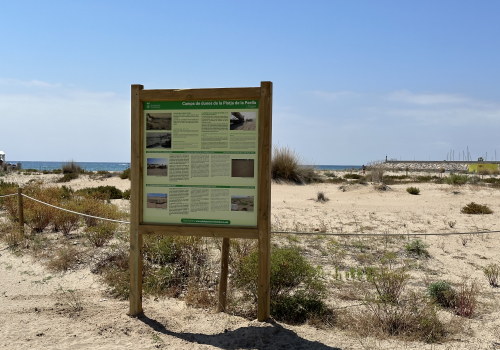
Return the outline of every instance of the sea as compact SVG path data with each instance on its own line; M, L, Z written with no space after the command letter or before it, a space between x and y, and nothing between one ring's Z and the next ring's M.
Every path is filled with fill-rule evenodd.
M130 163L126 162L74 162L86 171L122 171L130 167ZM63 164L68 162L39 161L7 161L12 164L22 163L22 169L33 169L41 171L45 170L49 170L61 169Z
M130 167L130 163L124 162L74 162L87 171L122 171ZM61 169L63 162L43 161L8 161L13 164L21 163L23 169L33 169L41 171L48 170ZM333 171L338 170L351 170L361 169L361 165L313 165L314 168L318 170L329 170Z

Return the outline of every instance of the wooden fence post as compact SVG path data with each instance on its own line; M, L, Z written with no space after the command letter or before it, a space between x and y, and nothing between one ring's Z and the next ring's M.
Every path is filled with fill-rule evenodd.
M130 272L130 277L129 316L137 316L142 313L142 285L143 263L142 248L143 250L143 237L139 230L139 223L141 222L142 202L142 184L141 177L142 169L141 136L142 132L141 115L141 103L139 95L144 86L141 85L132 85L131 88L131 185L130 210L130 256L129 260Z
M24 219L23 202L22 187L18 187L18 211L19 221L20 231L23 235L24 233Z
M220 277L219 288L218 312L224 312L226 308L227 293L228 271L229 250L230 244L230 238L223 238L222 248L221 253L221 273Z
M258 228L259 232L258 247L258 316L258 321L267 321L270 316L270 274L271 220L270 216L271 210L271 184L270 180L271 148L272 143L271 139L272 121L272 82L261 82L261 96L259 104L259 116L260 120L259 125L259 185Z

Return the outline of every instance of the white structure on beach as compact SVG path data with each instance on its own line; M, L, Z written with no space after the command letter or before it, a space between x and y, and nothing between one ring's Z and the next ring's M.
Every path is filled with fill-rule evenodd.
M0 151L0 165L4 163L5 163L5 153L2 151Z

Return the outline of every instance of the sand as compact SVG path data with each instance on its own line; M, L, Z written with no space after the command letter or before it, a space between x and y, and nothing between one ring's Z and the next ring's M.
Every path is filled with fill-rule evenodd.
M338 329L318 329L309 325L292 326L281 323L262 323L210 310L188 307L179 299L145 297L143 302L145 314L142 318L127 317L128 302L111 298L106 292L107 288L85 267L63 273L52 273L28 256L19 257L12 254L4 243L0 243L0 349L155 349L352 349L500 349L500 288L490 288L481 270L487 264L500 262L500 233L481 234L462 236L424 236L425 233L460 232L500 229L500 191L469 186L454 188L448 185L424 184L411 184L420 188L420 195L412 196L406 192L407 185L391 185L387 191L379 191L370 185L350 185L320 184L301 186L282 184L272 184L272 223L275 230L321 231L350 233L369 232L406 234L419 233L422 240L429 244L430 259L419 262L426 267L412 272L412 287L421 288L425 281L444 279L458 283L464 274L477 281L482 289L479 311L474 318L465 321L467 333L453 335L453 339L443 344L429 344L390 339L362 338ZM130 187L130 182L116 177L95 180L85 176L64 185L76 188L111 185L124 190ZM459 208L472 201L487 205L495 212L490 215L476 216L461 214ZM12 175L3 179L24 184L33 178L51 182L61 175ZM60 286L64 290L73 289L84 307L81 311L74 311L69 300L59 291ZM316 264L330 266L327 258L309 248L304 253ZM333 292L329 302L333 307L342 307L353 303L336 299ZM318 191L323 191L329 200L325 203L316 201ZM128 200L115 200L121 208L127 209ZM313 241L317 236L298 236L304 242ZM446 318L457 317L443 311L441 317ZM275 234L276 239L285 239L289 236ZM454 222L452 229L449 222Z

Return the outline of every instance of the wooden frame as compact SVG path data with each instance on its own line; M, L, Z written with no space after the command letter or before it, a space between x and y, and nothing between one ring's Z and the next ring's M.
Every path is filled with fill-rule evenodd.
M225 307L225 298L227 282L227 257L230 238L258 239L259 260L258 269L258 321L266 321L270 316L270 237L271 185L270 174L272 119L272 82L261 82L261 87L240 88L144 90L142 85L131 85L131 209L130 232L130 303L129 316L139 315L142 311L142 274L143 264L142 257L143 235L148 234L187 236L224 237L221 264L222 273L219 294L219 310L223 311ZM147 224L143 222L143 168L144 164L143 153L144 141L143 102L166 101L173 101L234 100L250 100L259 100L258 147L258 172L257 227L234 226L163 224Z

